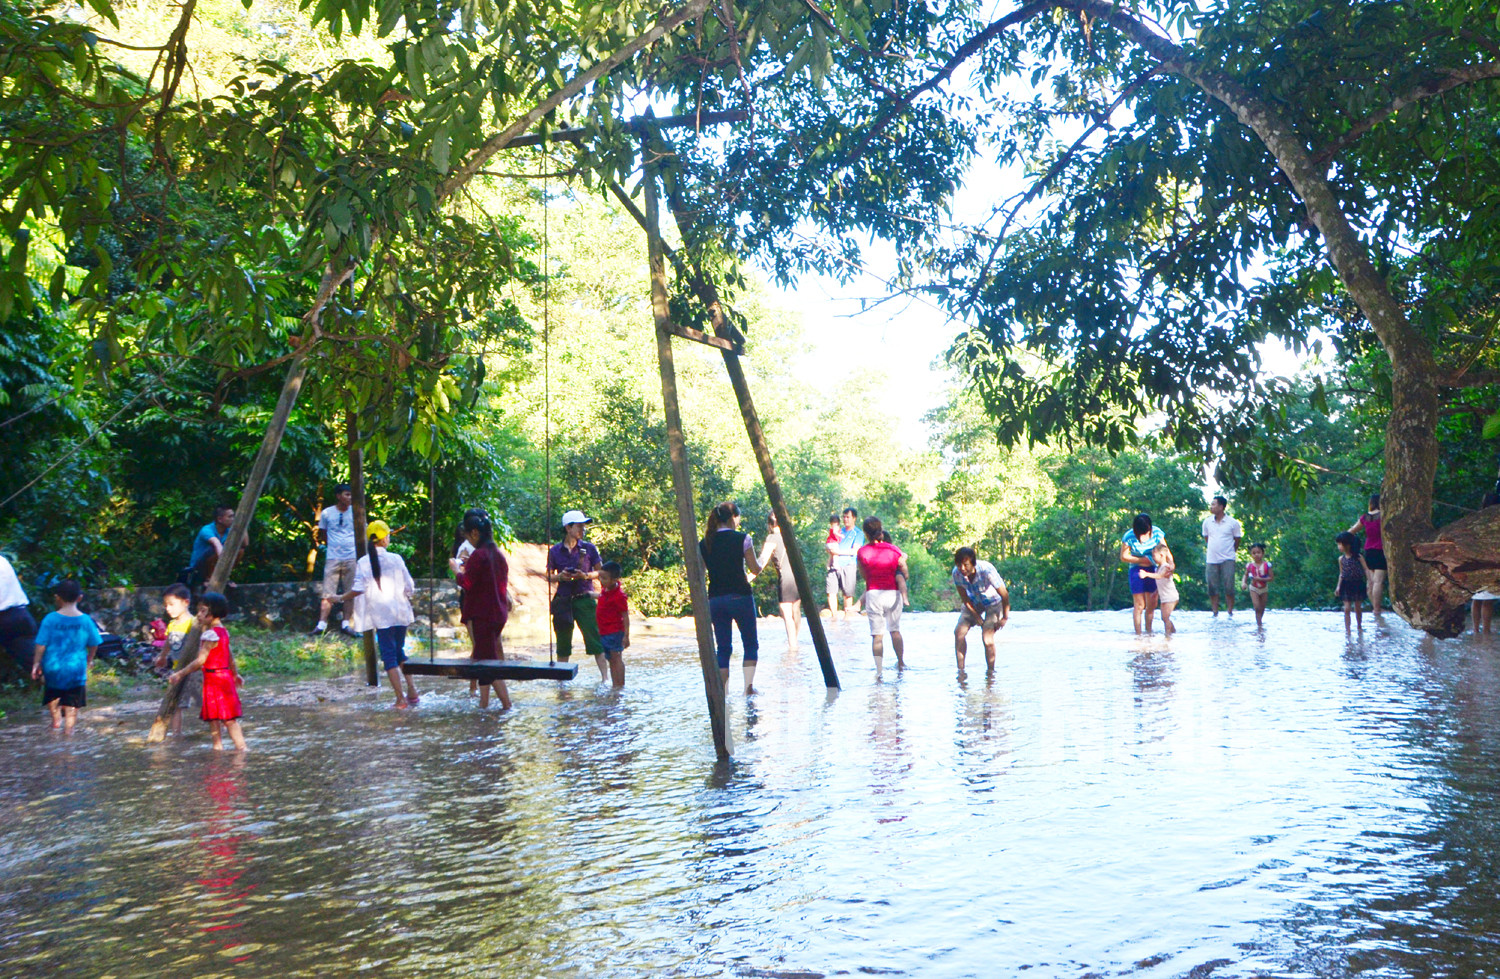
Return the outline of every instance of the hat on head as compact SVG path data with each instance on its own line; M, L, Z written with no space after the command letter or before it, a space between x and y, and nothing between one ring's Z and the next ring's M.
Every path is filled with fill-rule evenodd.
M371 540L390 537L391 529L385 521L381 520L373 520L367 526L367 538Z
M592 522L591 518L587 517L581 510L574 509L564 513L561 520L563 526L575 523L587 524Z

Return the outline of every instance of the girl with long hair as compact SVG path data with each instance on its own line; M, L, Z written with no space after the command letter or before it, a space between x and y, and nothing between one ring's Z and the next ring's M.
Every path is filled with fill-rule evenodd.
M779 580L778 592L780 614L786 631L788 651L795 652L798 648L798 636L801 613L800 595L788 559L785 540L776 515L773 511L767 518L767 537L758 559L760 565L764 568L776 567Z

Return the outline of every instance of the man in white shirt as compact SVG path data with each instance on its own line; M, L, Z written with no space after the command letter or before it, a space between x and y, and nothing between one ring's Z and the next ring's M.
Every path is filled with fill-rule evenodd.
M9 654L24 676L31 668L37 624L29 609L28 599L11 564L4 556L0 554L0 644Z
M1243 530L1239 521L1226 515L1227 498L1215 495L1210 505L1211 516L1203 520L1202 533L1206 543L1206 568L1205 579L1214 616L1218 614L1221 594L1225 599L1229 616L1233 613L1235 597L1237 558L1237 550L1243 539Z
M327 631L329 615L336 601L343 605L341 631L350 636L358 635L351 626L352 611L347 603L340 602L340 596L352 588L356 567L356 556L354 517L352 506L352 491L348 484L339 484L334 489L335 504L321 511L318 521L317 536L319 543L326 543L326 551L320 612L320 618L313 631L315 635Z

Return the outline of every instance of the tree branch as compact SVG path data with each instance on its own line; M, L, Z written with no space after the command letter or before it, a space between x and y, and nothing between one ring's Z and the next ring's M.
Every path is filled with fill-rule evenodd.
M1317 153L1312 159L1320 165L1329 163L1341 152L1379 124L1403 109L1415 103L1464 85L1500 77L1500 61L1490 61L1453 70L1447 74L1418 86L1392 100L1390 104L1361 119Z
M578 73L565 85L538 103L525 113L488 139L439 186L438 200L445 199L466 183L497 153L537 124L566 101L582 92L589 85L681 25L703 15L710 0L692 0L668 16L658 19L653 26L610 55Z

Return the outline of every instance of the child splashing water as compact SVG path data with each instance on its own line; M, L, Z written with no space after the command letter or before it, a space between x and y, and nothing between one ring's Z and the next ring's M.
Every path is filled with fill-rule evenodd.
M1358 554L1358 537L1345 530L1335 537L1340 555L1338 561L1339 578L1335 590L1335 596L1342 602L1347 635L1351 630L1351 612L1358 631L1362 634L1362 606L1366 596L1366 581L1369 572L1362 555Z
M1245 570L1244 582L1250 596L1258 628L1262 626L1263 618L1267 605L1269 584L1274 576L1271 564L1265 557L1266 545L1262 543L1252 544L1250 551L1251 559Z
M1155 546L1151 552L1155 570L1150 572L1142 571L1139 576L1156 580L1157 607L1161 614L1164 635L1169 637L1177 631L1170 616L1181 598L1173 577L1175 573L1175 561L1167 544L1163 542Z

